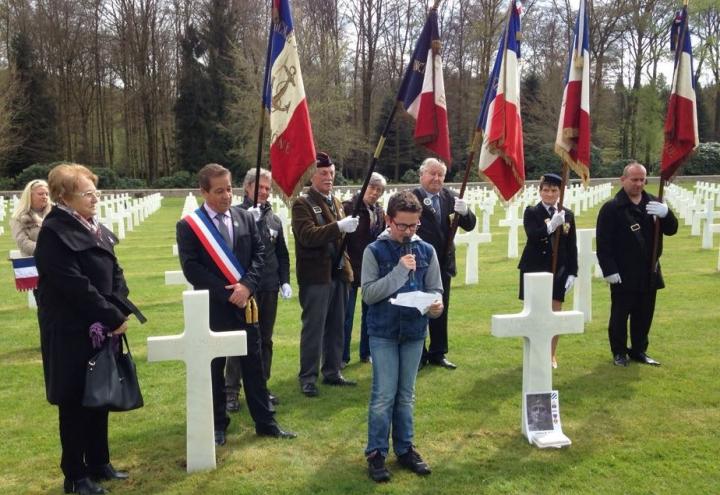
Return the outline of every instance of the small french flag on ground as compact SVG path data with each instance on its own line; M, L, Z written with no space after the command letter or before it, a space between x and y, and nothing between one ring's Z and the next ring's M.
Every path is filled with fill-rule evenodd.
M37 288L38 278L38 272L35 263L34 257L26 257L22 258L11 259L12 264L15 277L16 289L19 291L27 291Z

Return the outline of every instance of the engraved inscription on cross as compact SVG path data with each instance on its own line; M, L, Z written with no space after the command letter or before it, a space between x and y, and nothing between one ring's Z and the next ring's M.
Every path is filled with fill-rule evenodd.
M185 329L182 334L147 338L147 353L148 361L181 360L186 363L186 410L187 434L186 443L188 472L211 469L216 467L210 364L214 358L225 356L239 356L247 354L247 337L245 331L235 331L213 332L209 326L209 291L183 291Z
M563 334L584 333L584 314L578 311L552 312L552 274L545 272L541 273L525 273L524 278L524 304L523 311L515 314L492 315L491 332L495 337L524 337L522 395L523 399L521 425L523 434L528 437L525 427L526 408L524 402L527 393L539 393L552 391L551 342L553 336Z

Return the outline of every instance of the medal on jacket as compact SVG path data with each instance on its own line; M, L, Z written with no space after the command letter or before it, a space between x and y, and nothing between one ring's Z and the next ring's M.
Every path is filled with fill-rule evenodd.
M429 197L425 197L423 200L423 204L428 207L432 207L432 202L430 198Z

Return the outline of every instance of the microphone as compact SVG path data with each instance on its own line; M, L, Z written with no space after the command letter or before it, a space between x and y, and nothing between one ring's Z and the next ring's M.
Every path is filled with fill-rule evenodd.
M411 237L403 237L403 251L404 255L412 254ZM414 285L415 283L415 270L410 270L409 276L411 284Z

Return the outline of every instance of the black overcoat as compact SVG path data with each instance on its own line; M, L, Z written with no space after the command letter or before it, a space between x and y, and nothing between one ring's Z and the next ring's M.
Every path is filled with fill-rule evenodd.
M377 239L378 235L385 230L385 213L383 207L377 201L372 207L375 217L375 222L371 223L370 213L365 202L359 212L359 223L355 232L348 234L347 250L350 260L353 272L353 286L358 289L361 284L362 262L363 255L366 247ZM352 199L343 202L343 208L346 216L351 215L360 193L353 195Z
M121 326L131 312L127 298L129 292L120 266L114 253L114 246L119 242L111 231L100 224L100 235L94 234L68 213L56 206L44 219L35 250L35 258L39 276L37 298L42 354L47 400L53 404L71 404L80 402L83 394L87 361L97 352L92 347L88 328L97 321L112 330Z
M553 243L555 242L555 232L547 234L547 221L552 217L540 201L537 205L527 207L524 212L523 225L527 238L527 242L524 248L518 266L521 278L520 288L520 298L523 299L523 274L537 272L552 272ZM557 262L553 287L553 298L560 301L564 300L565 284L569 275L577 277L578 265L578 259L575 221L573 211L563 208L565 212L565 225L558 227L561 231L559 239Z
M649 201L658 201L655 197L643 191L640 203L635 205L625 192L622 188L613 198L602 206L597 218L596 235L597 257L604 276L620 273L621 283L611 285L611 291L645 291L652 287L660 290L664 285L659 263L663 245L662 241L663 235L674 235L678 229L678 220L670 209L666 218L660 219L660 232L657 256L657 277L653 277L651 284L650 268L654 231L653 216L646 213L646 206Z
M455 246L453 242L448 251L448 238L451 221L451 215L454 211L454 198L458 195L443 187L439 193L440 213L440 223L436 218L432 206L425 204L425 191L421 188L412 190L423 206L421 217L421 224L416 233L425 241L429 243L435 248L442 273L446 276L454 277L456 273ZM475 215L470 209L468 214L459 218L458 226L467 231L471 231L475 228L477 220Z

